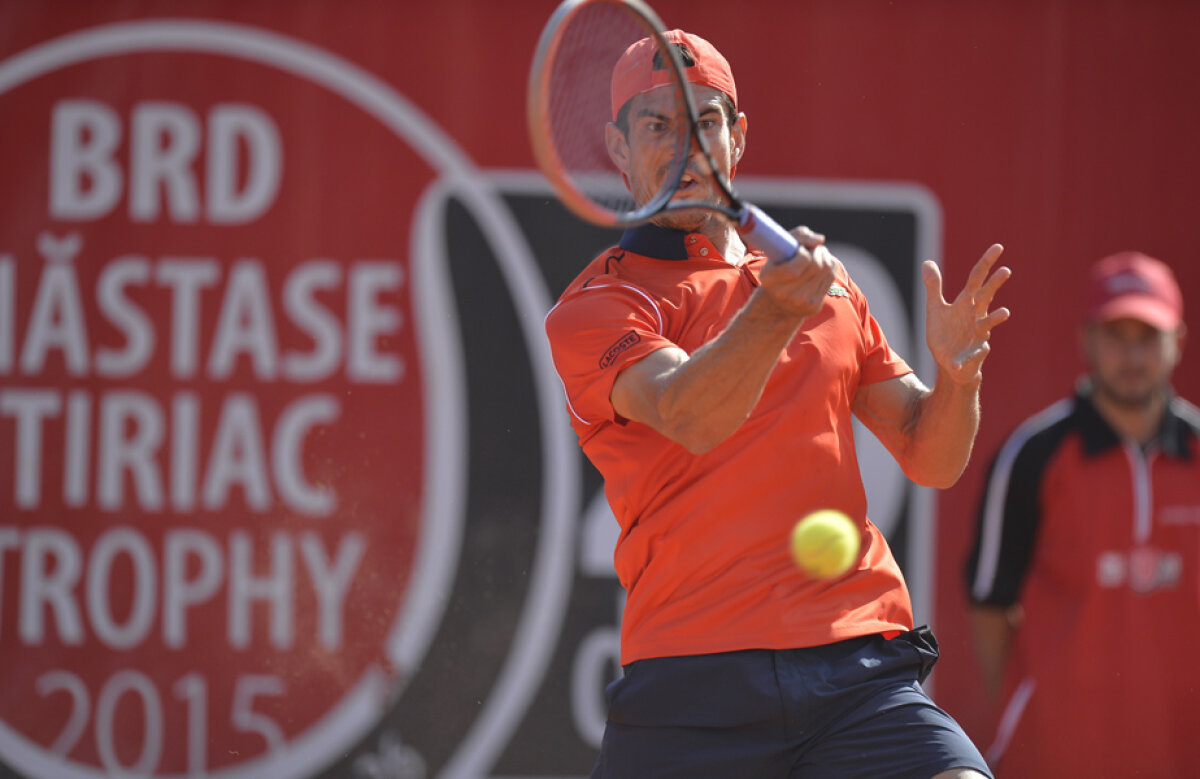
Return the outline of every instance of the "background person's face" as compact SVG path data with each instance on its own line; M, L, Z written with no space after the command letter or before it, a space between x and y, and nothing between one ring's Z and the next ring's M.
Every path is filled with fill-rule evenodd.
M1096 391L1122 407L1139 408L1147 405L1167 388L1173 371L1179 360L1181 348L1180 335L1174 331L1160 331L1139 320L1125 318L1087 326L1084 335L1085 356L1090 367Z

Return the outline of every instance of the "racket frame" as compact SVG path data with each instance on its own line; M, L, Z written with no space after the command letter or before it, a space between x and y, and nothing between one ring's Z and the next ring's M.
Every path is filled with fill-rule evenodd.
M744 237L764 251L773 262L786 261L796 254L799 245L795 238L755 205L743 202L728 179L718 170L706 138L699 128L696 105L677 49L665 36L665 24L643 0L563 0L551 16L541 34L531 67L527 97L527 122L534 156L562 202L574 213L589 222L606 227L624 228L640 224L669 211L703 209L716 212L731 220ZM669 185L661 188L652 199L631 211L621 212L600 205L580 190L570 178L553 142L550 127L550 65L555 61L562 43L562 33L576 14L597 3L619 7L637 18L660 51L666 52L682 100L687 122L687 139L666 179ZM729 205L699 200L672 201L685 171L693 142L700 151L708 168L709 176L729 201Z

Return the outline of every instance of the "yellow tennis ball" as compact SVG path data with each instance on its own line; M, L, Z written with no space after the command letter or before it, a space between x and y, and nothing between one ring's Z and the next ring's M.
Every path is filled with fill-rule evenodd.
M810 576L821 579L833 578L846 572L858 557L860 545L860 533L853 521L842 512L830 509L815 511L801 519L794 527L791 534L791 552L796 564Z

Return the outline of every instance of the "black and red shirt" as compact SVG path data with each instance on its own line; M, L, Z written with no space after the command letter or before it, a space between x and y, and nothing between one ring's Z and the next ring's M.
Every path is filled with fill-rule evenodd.
M1120 437L1096 411L1086 385L1073 398L1063 400L1023 423L1002 447L992 465L979 512L977 541L966 568L971 601L1003 608L1019 604L1023 613L1006 676L1007 703L992 756L998 770L1012 776L1200 776L1200 540L1200 412L1184 400L1171 396L1159 437L1147 448Z

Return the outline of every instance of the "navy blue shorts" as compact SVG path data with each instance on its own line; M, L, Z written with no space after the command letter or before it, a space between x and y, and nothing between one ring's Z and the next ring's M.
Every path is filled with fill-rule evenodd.
M792 650L750 650L727 653L641 660L626 667L624 676L608 687L609 714L598 761L592 775L606 779L821 777L888 777L926 779L951 768L973 768L991 777L983 757L956 722L930 699L920 685L937 659L937 644L929 630L921 627L890 640L874 635L817 647Z

